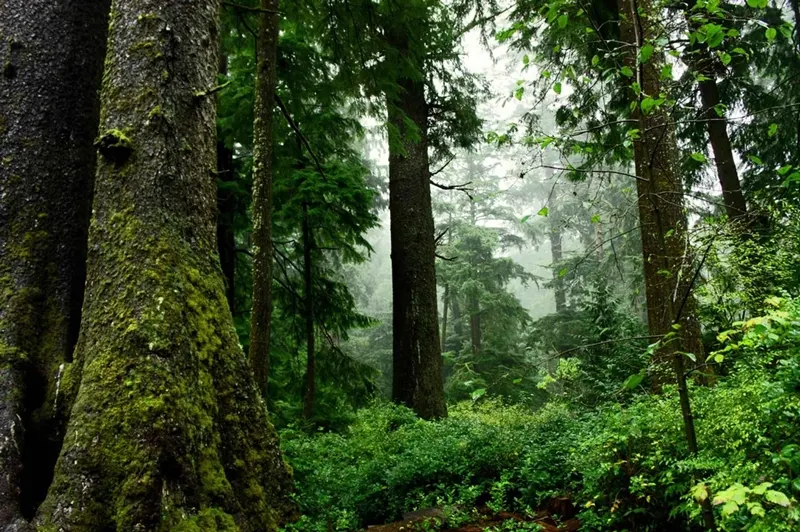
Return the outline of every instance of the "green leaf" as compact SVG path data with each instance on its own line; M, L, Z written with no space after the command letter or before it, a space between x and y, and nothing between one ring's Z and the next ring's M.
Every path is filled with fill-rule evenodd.
M773 503L783 507L790 507L790 501L787 496L783 493L779 491L771 490L767 490L765 494L766 500Z
M757 165L763 165L763 161L758 157L754 155L747 155L748 159L753 163Z
M670 80L673 78L672 69L672 65L666 65L661 68L660 78L663 80Z
M778 129L778 125L774 123L773 123L769 125L768 130L768 135L770 138L774 136L777 133Z
M525 91L524 87L518 87L514 92L514 97L519 101L521 101Z
M764 482L756 486L752 491L753 493L757 495L764 495L769 488L773 485L771 482Z
M739 506L736 502L732 501L728 501L723 505L722 510L722 516L729 516L735 513L739 510Z
M716 113L719 117L723 117L724 116L726 111L727 111L727 105L721 103L714 105L714 109Z
M628 77L633 77L633 72L631 68L627 66L625 66L620 69L620 73L625 76Z
M657 101L652 98L648 97L642 100L640 104L642 112L645 114L649 114L651 110L655 107Z
M591 218L591 224L600 223L601 219L600 215L598 214L594 214Z
M558 17L558 26L563 29L567 26L569 18L567 14L563 14Z
M530 61L529 55L525 54L522 59L523 65L528 66Z
M558 82L554 84L553 89L556 94L561 94L562 90L562 84L559 82Z
M705 163L707 160L704 154L696 152L691 154L691 158L701 163Z
M788 164L781 167L777 170L777 173L782 176L786 174L789 170L791 170L793 166L790 164Z
M635 374L630 376L624 381L623 385L623 389L631 390L637 387L643 381L644 375L640 373L641 374Z
M772 41L776 38L777 32L775 28L771 27L766 29L765 35L768 41Z
M521 224L525 224L530 217L530 215L525 215L520 221Z
M475 390L474 390L471 395L472 400L475 401L487 393L485 388L480 388Z
M546 217L548 216L549 210L547 206L544 206L539 210L537 214L540 216Z
M559 271L558 276L560 278L561 278L567 275L568 271L568 269L567 268L563 268Z
M639 58L639 62L642 64L646 63L652 55L654 51L654 47L650 44L646 44L640 49Z
M732 58L728 53L724 52L721 52L719 56L721 61L723 65L727 65L731 62Z
M598 65L600 60L599 55L594 55L591 61L592 66L596 66Z

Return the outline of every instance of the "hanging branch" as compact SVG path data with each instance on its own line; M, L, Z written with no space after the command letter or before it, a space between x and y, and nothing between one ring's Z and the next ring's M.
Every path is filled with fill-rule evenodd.
M440 173L446 169L449 165L450 163L454 161L456 157L454 155L449 158L447 162L446 162L437 170L431 173L429 177L432 177Z
M314 162L317 169L323 178L327 181L327 178L318 157L314 151L306 137L304 136L299 127L291 116L279 95L275 94L275 100L282 113L290 126L306 148Z

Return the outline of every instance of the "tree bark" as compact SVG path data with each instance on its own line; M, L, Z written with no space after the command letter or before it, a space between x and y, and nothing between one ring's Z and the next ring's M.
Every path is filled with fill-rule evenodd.
M689 247L682 181L678 164L678 151L674 126L665 110L655 109L645 114L638 105L633 117L639 121L640 138L634 141L634 150L640 226L642 245L649 334L656 336L670 333L680 308L678 337L656 353L652 382L657 391L671 376L672 352L681 351L695 354L698 360L702 358L703 350L695 301L690 284L693 278L691 253ZM663 59L655 52L646 63L637 64L638 51L646 41L651 41L657 28L652 24L641 24L639 11L652 9L647 0L619 0L619 10L626 18L620 22L622 40L631 46L625 62L636 72L636 80L641 86L640 100L646 95L657 95L661 92L659 72Z
M268 389L273 277L272 272L272 230L271 225L272 207L273 157L273 113L277 76L276 69L279 20L277 15L279 0L261 0L261 9L257 55L258 59L257 68L255 98L253 190L253 275L251 325L249 359L257 383L265 398Z
M312 418L315 393L315 339L313 289L312 252L314 244L308 217L308 203L303 203L303 220L302 224L304 261L304 294L306 329L306 345L307 359L305 379L305 387L303 411L304 419Z
M60 378L71 361L79 329L85 277L86 246L91 208L96 156L93 146L99 114L98 90L101 82L109 6L109 0L89 0L79 3L62 0L4 0L0 6L0 156L0 530L15 521L20 529L25 526L22 517L31 518L45 495L60 448L71 403L59 391Z
M431 205L429 160L427 139L428 127L428 112L423 80L403 78L398 80L399 90L398 95L387 95L388 116L390 127L389 172L393 297L393 400L409 406L421 417L426 419L446 417L447 412L444 398L443 367L438 328L435 259L434 224ZM400 27L387 29L389 42L399 54L411 60L409 49L409 35Z
M74 363L63 374L60 389L76 398L50 490L37 515L37 524L45 530L94 531L105 530L146 531L235 529L246 531L272 530L296 511L290 499L292 481L233 328L216 251L215 182L215 101L208 92L214 85L217 72L219 1L185 3L178 0L117 0L113 1L103 91L96 192L89 238L87 285L81 329Z

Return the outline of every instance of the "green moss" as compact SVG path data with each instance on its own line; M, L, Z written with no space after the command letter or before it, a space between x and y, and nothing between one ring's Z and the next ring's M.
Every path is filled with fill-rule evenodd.
M147 116L149 121L150 120L156 119L158 118L162 118L164 115L163 111L160 105L158 105L151 109Z
M129 157L133 149L133 145L131 141L123 131L116 129L112 129L107 131L95 141L95 145L101 154L107 159L118 164L123 164Z
M240 528L236 524L232 516L218 509L211 508L201 511L198 515L179 521L172 530L172 532L239 532Z

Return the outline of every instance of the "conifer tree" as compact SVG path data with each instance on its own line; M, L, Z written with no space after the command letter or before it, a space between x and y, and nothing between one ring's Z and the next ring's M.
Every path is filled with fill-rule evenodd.
M277 440L233 329L216 252L215 221L215 80L218 72L219 2L188 3L177 1L121 0L113 2L103 89L94 211L90 230L86 297L75 359L60 378L60 393L75 398L65 439L48 494L36 516L41 529L86 530L272 530L295 513L290 475L281 457Z

